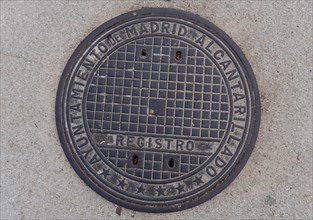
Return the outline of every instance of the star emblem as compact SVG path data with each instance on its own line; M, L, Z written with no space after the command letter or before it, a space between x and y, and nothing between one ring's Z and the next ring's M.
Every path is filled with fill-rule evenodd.
M194 182L198 185L201 185L199 184L204 183L202 180L202 176L195 177L195 180L192 182Z
M98 175L103 175L106 180L107 176L109 176L110 175L109 170L110 169L105 169L103 168L102 172Z
M178 183L178 187L174 188L177 189L179 194L180 194L180 193L185 191L184 187L185 186L180 184L180 183Z
M164 193L165 189L163 189L160 185L158 189L155 190L158 192L158 196L162 195L166 195Z
M120 186L123 190L126 184L127 185L125 182L125 179L121 179L123 180L118 180L119 182L118 186Z
M141 186L137 187L137 193L139 194L140 193L144 194L145 188L144 189L143 185L139 185Z
M193 181L191 179L187 179L189 180L184 181L185 185L185 188L190 190L193 189Z

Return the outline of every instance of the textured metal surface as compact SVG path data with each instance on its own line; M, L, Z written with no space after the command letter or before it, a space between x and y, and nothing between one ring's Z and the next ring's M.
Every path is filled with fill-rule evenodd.
M142 211L153 212L164 212L180 210L194 206L210 198L226 187L240 171L251 153L257 135L259 120L259 101L257 87L251 68L239 49L226 34L210 23L194 15L173 9L144 9L120 16L102 25L84 40L74 53L65 69L59 86L56 109L58 129L63 148L74 169L87 184L104 197L122 206Z

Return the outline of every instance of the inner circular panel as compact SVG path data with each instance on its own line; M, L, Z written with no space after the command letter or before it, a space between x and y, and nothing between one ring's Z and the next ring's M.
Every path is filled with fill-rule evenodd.
M86 106L88 126L93 140L103 155L111 165L129 175L150 180L165 180L180 177L197 168L212 155L190 150L203 147L212 147L220 142L226 130L229 119L229 99L226 86L220 73L211 60L202 51L190 44L177 39L155 36L132 41L113 52L101 65L92 79L87 95L87 102Z

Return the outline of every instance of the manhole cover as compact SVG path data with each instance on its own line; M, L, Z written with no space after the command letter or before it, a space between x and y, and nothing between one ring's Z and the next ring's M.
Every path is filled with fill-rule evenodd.
M258 90L251 67L238 47L225 33L209 22L195 15L172 9L144 9L122 15L102 25L89 35L76 50L66 66L59 85L56 109L58 132L66 155L79 176L95 191L112 202L125 207L146 212L167 212L185 209L204 202L218 193L232 181L243 167L251 153L257 135L260 117L260 109Z

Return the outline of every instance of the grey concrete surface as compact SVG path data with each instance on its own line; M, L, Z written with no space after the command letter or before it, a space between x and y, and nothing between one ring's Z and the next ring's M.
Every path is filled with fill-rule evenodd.
M113 1L1 1L1 219L168 219L240 219L271 218L312 219L312 203L313 199L312 170L312 59L312 35L312 1L175 1ZM57 86L61 73L74 49L87 34L104 22L122 13L143 7L174 7L195 13L209 20L225 31L241 48L253 67L260 90L262 109L262 118L259 136L252 156L243 170L233 183L220 194L204 204L185 211L166 214L151 214L136 212L122 208L120 216L116 214L117 206L103 199L82 182L71 167L64 155L57 136L54 111Z

